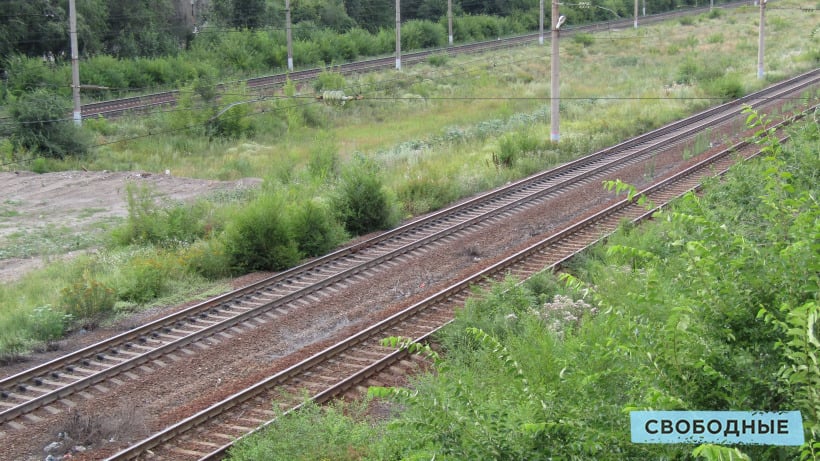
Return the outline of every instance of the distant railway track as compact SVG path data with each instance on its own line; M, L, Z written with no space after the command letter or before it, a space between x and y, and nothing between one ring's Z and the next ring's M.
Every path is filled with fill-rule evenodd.
M226 399L110 457L109 461L139 459L150 450L150 459L178 459L215 460L222 459L233 445L233 440L245 436L250 427L272 423L276 414L269 405L273 401L279 403L282 410L291 411L301 406L301 401L290 396L301 396L306 389L314 400L320 403L344 394L368 381L378 377L386 369L407 366L408 354L384 347L380 340L386 336L401 336L423 341L451 321L455 310L472 294L475 287L487 288L493 283L511 275L522 280L544 270L554 270L566 261L611 233L625 220L636 222L650 218L655 211L681 195L697 189L705 178L721 175L740 158L748 159L760 154L760 147L744 141L722 150L645 189L632 199L624 199L484 269L384 320L375 324L305 360ZM641 196L654 204L650 209L637 203ZM788 137L778 130L778 137L783 141Z
M820 76L820 68L735 101L713 108L614 146L459 204L249 286L186 309L42 365L0 380L0 430L24 430L29 421L40 418L36 414L55 414L72 405L73 395L82 394L86 399L118 389L120 376L137 377L153 363L190 346L195 348L215 339L241 334L245 326L286 315L294 309L332 297L338 288L400 264L414 253L433 251L442 242L468 230L493 227L498 221L580 184L593 182L643 160L664 147L691 138L706 128L733 122L744 105L756 107L817 87ZM421 322L429 327L442 324L441 309L425 309L431 317ZM376 333L360 341L371 346L383 332L382 327L372 327ZM564 240L560 247L576 251L581 247ZM248 423L236 426L246 428Z
M114 118L127 113L150 111L155 108L175 105L180 91L175 90L146 95L84 104L81 111L84 118L100 116L110 118ZM424 61L431 56L443 54L454 55L485 52L525 45L538 41L540 33L531 33L518 36L452 46L402 54L402 65L412 65ZM277 74L243 80L248 89L260 95L271 94L274 89L282 87L288 79L295 82L301 82L313 80L322 72L323 68L315 68ZM347 63L332 67L334 71L347 75L393 68L395 64L395 55L384 57ZM581 32L592 32L613 29L633 27L634 18L624 18L616 20L578 26L562 30L562 36L569 36ZM709 11L709 7L701 7L644 16L640 18L640 24L651 24L681 16ZM750 2L734 2L720 7L736 7ZM549 33L545 32L544 40L549 41Z

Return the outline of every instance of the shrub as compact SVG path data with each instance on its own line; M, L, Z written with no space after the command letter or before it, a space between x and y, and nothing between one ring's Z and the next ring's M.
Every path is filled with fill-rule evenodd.
M190 243L205 235L208 209L204 202L198 202L194 205L178 204L163 207L158 204L155 191L148 186L129 183L126 187L127 202L129 214L126 223L112 233L114 240L122 245L147 243L167 247L172 247L184 243Z
M49 343L58 339L63 336L66 323L71 317L55 309L50 305L36 307L29 316L31 323L30 331L33 338L37 340Z
M424 213L440 208L457 199L459 192L458 182L453 181L449 178L432 173L429 175L419 175L409 179L400 185L397 190L397 195L402 204L404 211L412 215Z
M448 55L444 54L436 54L431 56L426 60L431 66L436 67L442 67L448 64L449 59Z
M310 149L309 156L308 170L312 176L322 181L335 178L339 175L340 161L337 151L338 147L331 137L322 133Z
M423 49L442 46L447 43L447 35L446 31L442 25L428 21L412 20L402 26L402 47L411 50Z
M85 154L90 146L92 141L89 134L66 117L71 110L71 105L68 99L48 90L40 89L22 95L11 107L11 115L16 125L13 135L15 144L24 148L39 152L49 157L62 159L70 155L80 156Z
M288 222L284 200L273 194L269 193L261 196L238 214L226 229L225 242L226 253L232 268L241 272L259 270L281 270L294 266L301 258L298 245L292 234L290 223Z
M397 221L394 206L389 199L382 182L375 163L358 154L352 163L343 172L335 200L335 206L347 231L354 235L360 235L376 230L389 228Z
M336 219L332 212L326 204L318 200L313 200L300 203L296 206L291 219L292 231L298 245L300 252L307 256L317 256L325 254L343 242L347 237L343 227Z
M742 82L737 76L728 75L719 78L707 83L705 86L706 91L711 95L719 97L725 100L735 99L743 96L745 92Z
M168 262L156 257L148 256L137 256L129 261L122 269L121 275L122 279L117 288L117 296L123 300L143 304L149 302L165 294L167 286L167 281L171 274L171 268Z
M572 38L573 43L581 45L585 48L593 44L595 39L593 35L589 33L576 33Z
M346 81L343 75L337 72L334 72L327 68L325 68L316 78L313 84L314 91L318 93L327 90L340 90L346 87Z
M205 278L212 280L221 278L230 275L230 260L226 252L224 241L220 239L198 240L183 252L183 259L188 270Z
M87 328L93 328L106 316L112 311L116 300L116 295L114 290L93 278L89 270L85 270L80 278L61 291L60 305L66 313L70 315L83 326Z

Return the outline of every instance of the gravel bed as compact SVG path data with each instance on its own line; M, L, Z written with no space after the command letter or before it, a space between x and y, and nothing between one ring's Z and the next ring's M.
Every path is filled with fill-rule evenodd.
M165 367L151 365L152 373L141 373L137 379L122 377L122 384L110 390L107 397L87 401L78 395L69 398L77 405L70 411L52 415L42 410L35 413L42 421L24 421L26 430L15 430L0 425L0 441L3 459L24 460L44 460L44 447L58 439L59 432L75 430L79 417L116 428L118 432L91 440L73 440L89 450L73 455L74 460L102 459L153 431L159 430L275 373L331 345L375 320L383 318L455 282L464 274L472 273L593 212L605 207L615 199L598 181L580 187L513 216L487 230L472 229L424 254L414 252L404 265L381 269L364 282L350 282L333 297L260 324L231 339L222 339L205 350L192 346L174 354L179 360L164 359ZM186 306L171 306L142 314L138 319L128 319L113 327L62 340L60 351L34 355L28 362L0 369L0 374L8 375L116 333L119 327L145 322ZM680 145L645 162L625 168L612 177L640 187L698 158L683 160L684 145ZM251 274L234 282L233 287L246 285L271 274ZM712 136L717 140L736 130L714 130ZM131 421L116 421L118 415ZM396 376L397 382L403 382L404 376Z

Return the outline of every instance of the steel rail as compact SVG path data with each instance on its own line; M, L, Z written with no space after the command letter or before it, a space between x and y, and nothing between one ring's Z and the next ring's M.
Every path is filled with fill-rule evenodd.
M695 177L696 172L704 172L710 176L708 169L719 160L728 159L728 155L749 144L744 141L695 164L676 174L640 192L633 199L623 199L586 219L551 236L495 264L384 320L377 323L307 359L176 424L112 456L109 460L135 459L147 450L173 439L237 406L257 397L337 355L377 336L436 304L445 303L474 286L492 280L498 280L510 272L511 268L537 255L545 255L547 249L560 244L569 237L583 232L602 221L609 221L609 232L613 231L620 221L625 210L637 211L637 216L632 216L633 222L649 218L661 205L647 211L636 202L639 197L652 197L657 194L665 194L664 201L683 194L698 186L687 186L669 195L668 191L673 185L695 180L699 185L702 177ZM366 378L387 367L401 356L401 352L394 351L376 362L312 397L320 402L330 399ZM548 265L546 269L553 269L604 237L609 233L593 236L590 241ZM221 458L232 444L228 444L200 459L208 460ZM432 333L428 331L422 338Z
M143 111L148 108L175 104L180 89L113 100L89 103L82 105L81 111L84 117L104 116L111 117L132 111ZM539 40L540 33L535 32L520 35L462 44L407 53L402 55L403 62L409 65L418 63L433 55L444 53L451 55L478 53L529 44ZM250 88L267 88L282 85L289 79L296 81L313 79L322 72L324 68L311 68L297 71L250 78L242 80ZM369 71L390 68L395 65L395 56L391 54L386 56L345 63L333 67L339 72L346 75L365 70ZM581 32L596 31L633 26L633 18L624 18L567 28L563 34L569 36ZM694 7L688 9L684 9L647 15L642 17L642 24L654 23L682 16L710 11L710 7ZM749 4L748 0L728 3L720 6L726 8L733 8ZM222 83L217 88L224 88L226 84Z
M461 223L408 244L329 277L300 290L285 295L274 301L244 312L181 338L172 337L172 341L141 354L80 379L69 385L61 387L0 413L0 422L10 420L79 391L193 342L225 330L243 321L291 302L403 254L477 223L488 216L480 214ZM261 289L268 290L270 286L292 278L300 279L299 272L308 273L317 269L320 259L245 288L219 297L118 336L109 341L96 344L82 350L0 381L0 388L14 387L27 380L42 381L69 363L81 363L88 368L87 362L110 352L123 344L129 349L131 340L145 342L145 335L158 336L156 331L161 329L168 330L168 324L193 321L196 316L202 317L204 312L231 302L239 303ZM612 157L614 151L623 150L640 142L631 140L549 171L551 178L583 167L593 158L608 158L608 164L586 171L586 175L594 174L616 162ZM543 174L522 180L508 187L480 196L477 200L501 200L501 195L509 194L511 190L522 191L545 178ZM428 222L440 222L443 218L438 214L376 237L373 241L381 242L406 232L413 233L418 225ZM520 198L495 209L492 213L499 214L535 198L544 197L560 186L554 185ZM645 139L657 139L681 124L677 122L649 133ZM474 201L444 210L443 215L458 209L468 213L477 207ZM342 250L336 254L352 255L373 244L365 242L357 246ZM651 150L657 146L651 145L616 161L623 161ZM706 120L715 111L706 111L689 118L699 121ZM737 114L732 114L708 120L707 124L715 124ZM770 86L770 89L794 88L794 83ZM679 133L661 142L667 143L682 138L683 134ZM562 187L574 181L582 180L580 176L562 183ZM125 355L135 355L124 350ZM334 260L333 255L329 255L330 260Z

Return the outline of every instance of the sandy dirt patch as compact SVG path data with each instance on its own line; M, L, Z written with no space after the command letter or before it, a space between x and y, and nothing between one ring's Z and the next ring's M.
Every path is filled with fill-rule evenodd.
M26 172L0 172L0 282L14 280L29 270L42 267L46 258L65 257L84 251L97 234L107 232L127 215L126 187L130 183L149 186L162 199L185 201L222 191L253 187L261 183L261 179L251 178L234 181L217 181L175 177L171 175L133 172L101 172L69 171L41 174Z

